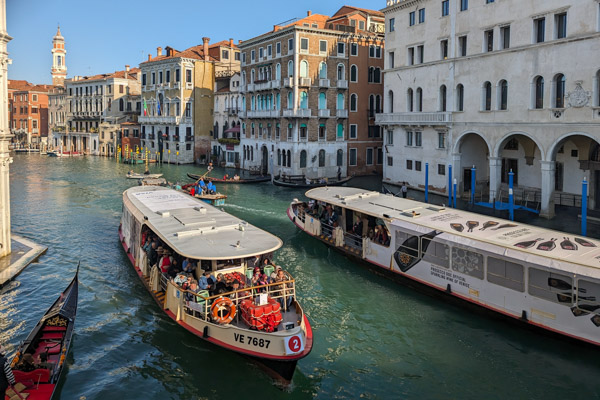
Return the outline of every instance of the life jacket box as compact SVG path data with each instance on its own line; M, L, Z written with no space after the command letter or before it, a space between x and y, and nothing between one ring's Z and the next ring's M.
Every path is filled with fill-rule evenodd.
M268 302L268 295L265 293L261 293L259 294L258 294L255 300L256 304L261 306L267 304Z

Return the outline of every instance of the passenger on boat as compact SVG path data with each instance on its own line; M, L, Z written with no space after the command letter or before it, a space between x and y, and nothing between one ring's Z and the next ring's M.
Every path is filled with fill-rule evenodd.
M268 275L263 273L263 274L260 275L260 278L258 282L258 286L265 286L269 284L270 283L270 279ZM261 291L266 291L266 288L262 288Z
M36 369L37 369L33 355L29 353L25 353L20 361L17 365L17 369L24 372L30 372Z
M253 286L259 285L258 281L259 283L262 273L261 275L261 271L260 267L255 267L253 272L253 276L252 277L251 282Z
M240 179L239 175L235 174L233 178L233 180L237 180L236 181L240 180Z
M173 259L170 255L170 251L165 249L161 252L162 256L159 261L159 267L161 270L161 272L166 275Z
M162 253L162 248L158 245L157 241L153 241L149 250L147 254L148 261L150 266L154 266L157 262L159 258L159 255L158 250L160 249Z
M274 282L276 278L279 271L280 269L281 271L281 266L276 266L275 270L272 272L269 278L270 282Z
M4 396L7 389L9 385L15 385L15 379L9 362L5 355L5 351L4 347L0 344L0 364L3 368L0 371L0 394Z
M292 292L289 288L293 287L291 283L284 284L283 282L287 281L289 279L285 275L284 271L282 269L278 269L274 282L282 282L281 284L275 287L279 292L275 292L275 296L282 296L278 300L282 308L284 308L284 304L286 304L286 308L290 307L293 299L292 296ZM284 293L286 297L284 300Z
M229 175L227 174L226 173L223 177L223 180L228 180L229 179Z
M187 290L188 291L185 295L186 300L189 301L196 302L196 297L194 294L199 292L199 288L197 282L194 280L192 280ZM192 292L194 293L189 293Z
M207 270L202 274L204 275L199 278L198 285L201 290L207 290L212 287L215 282L215 279L211 276L211 272Z
M256 267L260 267L261 263L261 256L259 255L255 255L255 256L248 259L247 262L247 267L250 268L254 269Z
M214 289L212 294L214 295L223 293L227 291L227 285L224 278L223 274L219 273L217 276L217 281L215 282Z
M189 192L192 197L194 197L196 193L196 190L194 186L191 187Z
M168 268L167 273L170 278L174 278L176 277L178 273L182 272L182 270L177 260L177 259L174 258L171 262L171 264Z
M208 194L216 194L216 186L211 182L210 181L207 185L206 189Z
M390 241L385 226L379 225L375 227L375 236L374 240L379 244L386 246L389 246Z
M189 260L189 258L185 258L183 262L182 263L183 272L193 275L197 267L196 263L192 261Z
M305 183L306 185L310 185L311 183L311 179L307 177L306 176Z

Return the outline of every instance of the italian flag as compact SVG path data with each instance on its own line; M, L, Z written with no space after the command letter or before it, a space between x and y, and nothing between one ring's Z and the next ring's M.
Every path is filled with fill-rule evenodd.
M146 116L147 116L147 104L145 99L144 98L143 105L143 115Z

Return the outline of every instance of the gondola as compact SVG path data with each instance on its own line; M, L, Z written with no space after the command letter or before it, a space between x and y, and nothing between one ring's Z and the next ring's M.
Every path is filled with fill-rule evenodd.
M298 180L284 181L280 179L274 179L273 183L278 186L298 188L312 188L330 186L339 186L344 184L351 180L354 176L350 176L339 180L334 180L328 179L327 182L317 182L308 184L304 181Z
M210 181L214 183L233 184L245 184L256 183L267 182L271 180L271 176L266 176L257 178L249 179L243 179L241 178L237 180L231 179L233 178L227 179L217 178L200 175L188 173L187 174L188 177L196 181L200 180L201 178L206 182Z
M71 344L77 308L78 296L78 280L79 264L76 273L71 282L40 320L25 340L19 347L12 361L11 366L16 382L15 388L26 386L24 390L20 390L20 397L38 400L51 399L53 395L64 367L69 348ZM28 354L32 356L34 364L32 365L27 362Z
M136 173L128 172L126 176L126 178L131 179L139 179L154 178L158 178L162 177L163 174L152 174L140 173Z

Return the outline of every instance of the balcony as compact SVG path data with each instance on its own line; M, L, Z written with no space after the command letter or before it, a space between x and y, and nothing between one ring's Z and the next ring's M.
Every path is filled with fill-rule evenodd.
M247 118L278 118L280 115L280 110L261 110L259 111L255 110L253 111L248 111L247 114Z
M311 109L298 109L294 110L284 110L283 113L283 117L290 118L310 118L311 116Z
M173 125L179 124L180 120L180 117L174 116L139 116L137 121L141 124L169 124Z
M319 79L319 87L329 88L330 86L330 80L328 79Z
M346 109L339 109L337 110L336 111L336 117L339 118L348 118L348 110Z
M452 113L448 112L408 112L406 113L379 113L375 115L375 123L378 125L396 125L419 126L437 126L441 125L443 126L452 123Z
M348 89L348 81L346 80L338 80L337 83L337 88L340 89Z
M283 82L283 86L286 87L292 87L293 85L293 78L289 77L288 78L284 78Z
M194 137L192 136L186 136L185 138L185 142L192 142L194 141Z
M329 118L330 116L330 110L328 109L320 109L319 108L318 113L319 118Z
M144 85L146 86L142 86L142 91L154 91L155 89L155 85Z
M276 79L271 81L271 88L274 89L279 89L281 86L281 81L280 79Z
M308 87L312 85L312 79L310 78L305 78L301 77L300 79L299 77L299 86Z
M270 90L272 86L271 85L271 81L262 81L258 82L255 82L255 86L254 90L257 91L266 90Z
M248 83L246 86L246 91L249 92L254 92L255 90L255 84L253 83Z
M247 115L246 110L241 110L239 111L238 112L238 117L243 119L246 118Z
M240 111L240 109L236 107L228 107L226 110L227 114L231 116L231 115L235 115L239 113Z
M171 85L171 89L175 89L177 90L181 89L181 82L173 82Z
M185 89L193 89L193 83L191 82L186 82L185 85Z

